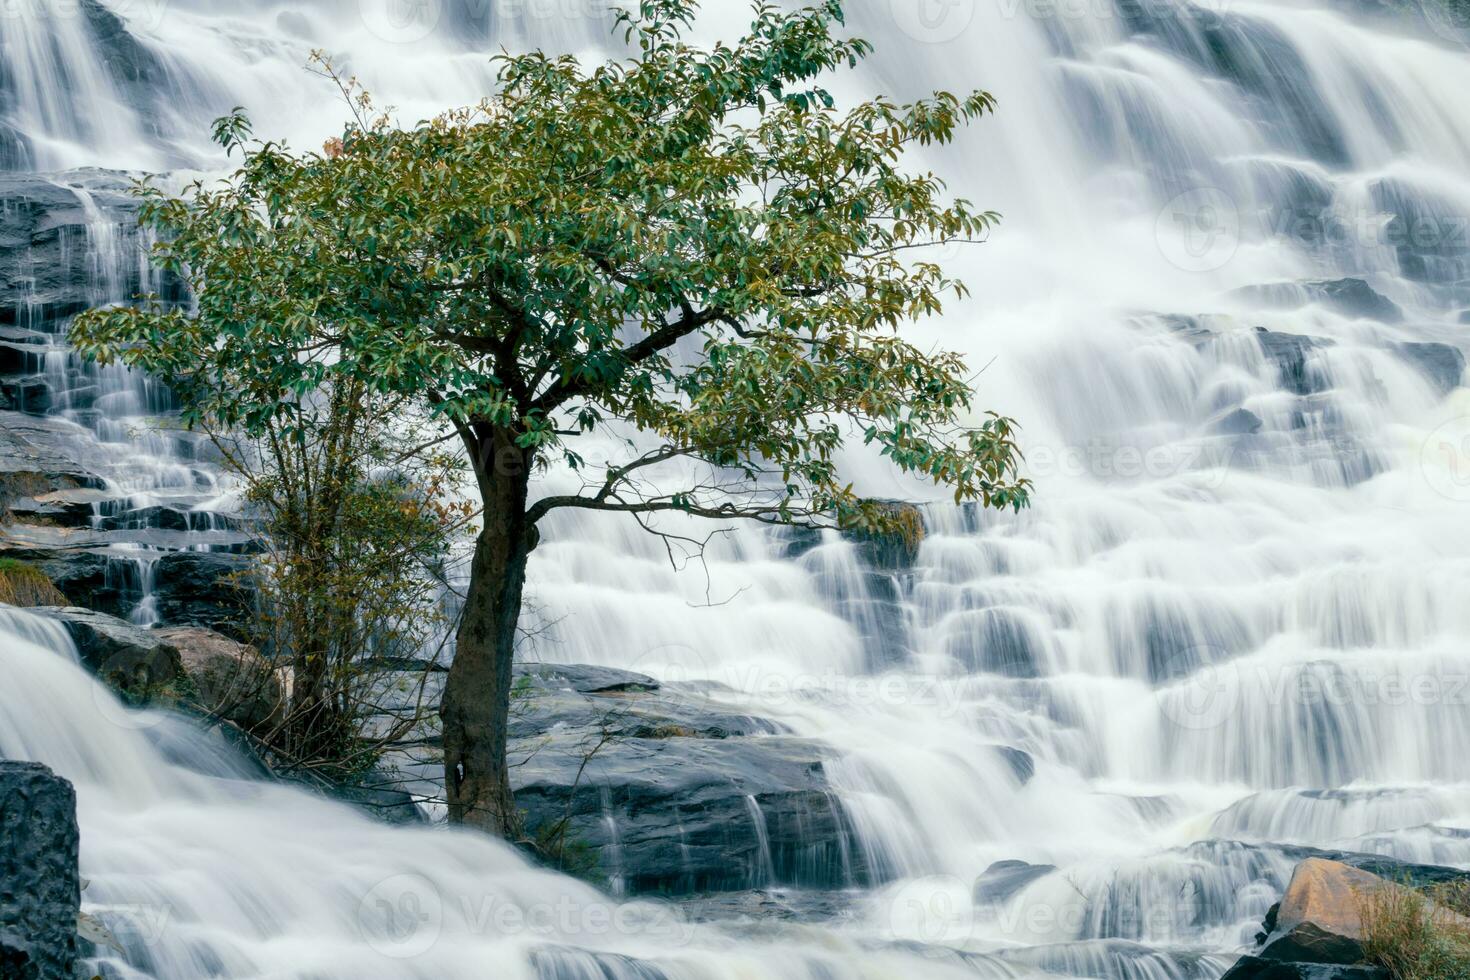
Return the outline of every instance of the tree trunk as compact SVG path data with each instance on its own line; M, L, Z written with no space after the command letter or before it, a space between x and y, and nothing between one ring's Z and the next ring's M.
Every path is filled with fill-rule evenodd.
M470 580L441 708L446 790L449 821L485 830L511 840L520 839L521 823L509 782L506 751L514 653L528 554L534 543L534 529L525 518L532 453L514 445L513 433L497 429L480 440L475 464L484 508L483 529L477 539Z

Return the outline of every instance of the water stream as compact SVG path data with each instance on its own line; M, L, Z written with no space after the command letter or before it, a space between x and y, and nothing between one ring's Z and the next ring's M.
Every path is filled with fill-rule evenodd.
M999 96L1000 113L924 163L950 176L955 191L1006 216L990 243L943 255L972 283L973 297L912 334L965 352L978 369L979 403L1019 418L1037 505L1017 517L929 502L918 563L877 586L853 545L834 536L796 554L782 534L741 529L718 543L705 574L671 569L662 545L626 522L577 514L557 522L531 560L536 613L557 624L533 652L546 661L630 668L672 682L721 681L710 697L823 742L832 786L881 885L842 896L843 913L819 921L693 921L680 907L618 900L531 866L502 845L453 832L383 828L342 807L253 779L249 766L175 717L126 711L81 671L65 636L20 613L5 613L0 757L41 759L78 783L88 906L135 923L118 976L505 977L1218 977L1248 942L1305 845L1470 866L1470 392L1461 386L1470 294L1470 54L1450 21L1374 20L1326 2L1082 2L851 0L853 29L879 44L874 61L836 86L845 97L983 86ZM314 146L341 116L303 62L310 46L326 46L408 121L482 91L486 46L536 44L595 55L606 42L605 17L569 0L491 3L158 4L86 0L63 16L33 4L0 39L0 162L18 170L215 166L199 137L208 118L243 103L261 131ZM222 492L167 439L107 428L151 413L139 379L93 379L118 410L72 418L101 446L131 446L115 469L141 503L185 492L192 507ZM847 468L873 496L928 499L859 452ZM722 3L698 23L703 37L733 34L745 13ZM119 298L119 261L98 265L99 300ZM86 247L112 255L104 219Z

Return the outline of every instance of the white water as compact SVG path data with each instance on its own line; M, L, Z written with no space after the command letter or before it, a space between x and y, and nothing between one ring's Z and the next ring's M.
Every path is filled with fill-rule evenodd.
M844 95L984 86L1000 96L1000 114L930 160L964 195L1007 216L990 245L943 256L966 272L976 297L913 335L963 350L981 367L979 403L1019 418L1037 490L1036 507L1019 517L928 507L929 536L902 593L904 659L878 664L852 611L867 596L852 546L834 540L792 562L774 537L743 530L722 542L705 576L671 571L661 546L626 523L577 516L559 523L533 557L532 586L539 612L559 624L536 656L729 684L729 700L831 745L830 772L872 865L891 872L889 884L851 897L852 916L829 926L704 927L687 938L638 928L611 937L561 923L548 934L480 927L456 913L459 895L611 906L570 881L531 871L501 847L437 832L379 829L336 807L229 777L214 754L204 776L163 765L142 735L96 737L98 693L77 669L17 638L18 677L0 698L1 756L40 757L79 783L90 903L168 907L173 923L145 953L155 976L479 976L491 965L510 976L540 942L647 957L673 976L1217 976L1229 960L1192 957L1242 948L1295 860L1272 845L1302 843L1470 867L1470 520L1470 392L1436 390L1393 345L1412 341L1464 346L1460 310L1470 308L1470 57L1451 40L1356 23L1321 4L1233 2L1220 9L1160 1L1143 22L1107 5L957 4L939 22L916 19L909 3L852 0L854 26L880 50ZM107 134L30 109L14 114L40 165L208 163L187 130L238 101L252 110L259 131L314 145L338 117L319 82L297 70L310 43L330 44L407 120L476 94L486 75L461 6L425 4L437 24L380 19L393 4L237 8L220 3L129 23L181 83L161 138L120 113ZM390 886L387 907L407 911L420 893L445 896L442 931L428 951L386 959L356 918L379 880L421 874L408 899ZM1395 324L1342 313L1286 287L1272 310L1232 292L1244 286L1359 276L1405 311ZM550 0L521 17L483 21L493 43L590 50L602 36L599 18L537 16ZM993 862L1010 858L1059 866L996 907L971 901L972 882ZM1303 395L1286 391L1253 328L1332 340L1307 352ZM857 453L849 468L875 496L921 495ZM548 976L605 976L569 952L538 964ZM1254 437L1220 436L1215 425L1239 407L1261 420ZM1036 772L1024 785L994 746L1029 752ZM731 34L745 18L721 8L699 30ZM1413 216L1408 233L1387 223L1390 209ZM1152 954L1090 940L1140 941ZM1184 331L1165 314L1205 317ZM962 961L935 949L988 954Z

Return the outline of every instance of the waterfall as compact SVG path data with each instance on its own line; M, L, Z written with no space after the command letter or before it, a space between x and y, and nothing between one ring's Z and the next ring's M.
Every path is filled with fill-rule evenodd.
M1018 418L1036 505L1018 516L952 506L858 450L843 461L866 494L923 501L927 534L913 567L876 575L851 543L742 528L715 542L704 574L671 570L662 545L613 515L560 516L530 560L542 661L623 668L699 689L719 710L754 716L825 747L827 779L872 887L842 892L842 914L749 926L739 915L618 899L531 866L500 844L442 830L386 828L337 805L267 781L179 717L130 713L81 672L64 636L17 612L1 620L0 756L43 760L79 785L86 906L125 924L126 976L464 976L623 977L1218 977L1277 898L1303 846L1470 867L1470 520L1470 391L1462 386L1470 301L1470 57L1448 19L1379 15L1324 0L1026 2L1022 0L850 0L852 28L878 45L872 62L836 84L840 98L984 87L999 97L997 116L913 162L948 176L953 191L1005 216L989 242L936 255L971 284L973 297L910 329L914 341L962 350L977 369L977 404ZM33 3L0 39L0 168L218 166L202 137L209 118L242 103L260 132L318 146L343 114L301 65L321 45L409 122L484 91L487 48L533 44L594 57L610 49L603 6L548 0L516 4L382 3L199 3L156 17L142 0L81 0L68 20ZM32 346L80 445L106 456L130 508L181 499L186 509L225 492L176 440L131 431L167 397L140 380L68 364L55 318L37 306ZM119 299L147 273L84 179L53 177L93 217L84 247L97 301ZM738 5L710 4L695 27L701 39L732 35L748 18ZM776 879L764 815L751 796L763 887ZM532 910L570 908L531 927ZM91 386L96 406L68 400Z

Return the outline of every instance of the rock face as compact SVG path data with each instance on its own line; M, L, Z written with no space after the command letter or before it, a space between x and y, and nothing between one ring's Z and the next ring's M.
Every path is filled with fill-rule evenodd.
M72 785L39 763L0 761L0 975L9 980L71 980L76 957L76 934L80 902L76 800Z
M58 620L66 626L85 666L131 703L138 704L175 695L184 671L179 650L158 633L91 610L76 608L36 608L33 612Z
M844 887L869 880L872 872L861 863L846 814L827 785L821 746L777 732L768 721L726 713L691 690L665 690L653 679L612 669L535 666L523 668L527 710L513 722L511 757L526 760L513 774L517 802L526 814L528 831L544 836L564 820L569 847L595 859L596 874L635 892L681 893L785 885L810 888Z
M720 707L714 692L689 685L666 685L640 674L603 667L519 664L510 733L511 779L530 839L538 840L547 859L592 880L629 893L729 892L780 885L817 889L857 886L883 878L886 870L871 866L857 843L847 813L828 784L824 747L786 733L769 721ZM442 763L435 717L424 741L390 757L402 787L421 797L442 798Z
M1350 966L1279 962L1251 956L1241 958L1221 980L1391 980L1388 972L1378 967L1364 966Z
M285 696L279 673L254 648L207 629L192 627L156 630L151 634L177 651L182 671L191 683L193 699L198 706L212 715L222 717L248 730L256 730L267 725L284 711Z
M254 598L247 577L251 564L251 558L237 554L181 551L165 555L155 566L155 596L157 616L162 624L202 627L239 638L250 611Z
M1345 278L1338 280L1321 280L1253 286L1240 290L1239 294L1263 306L1281 309L1293 309L1315 303L1349 317L1372 319L1391 324L1402 322L1405 314L1396 304L1375 290L1363 279Z
M1466 367L1465 357L1461 351L1447 344L1435 343L1401 343L1395 345L1395 350L1407 359L1422 373L1431 380L1441 393L1445 395L1459 386Z

